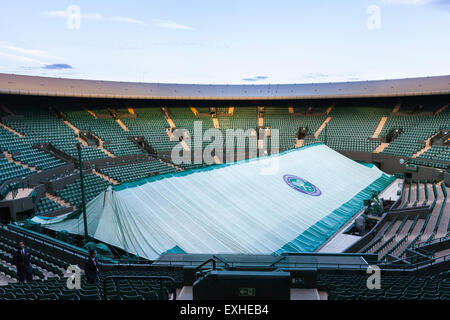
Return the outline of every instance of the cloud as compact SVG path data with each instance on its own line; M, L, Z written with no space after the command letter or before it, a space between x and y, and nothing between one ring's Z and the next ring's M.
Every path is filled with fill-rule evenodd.
M28 55L43 58L59 60L62 60L62 58L49 55L46 51L42 50L28 49L18 47L11 45L3 45L2 47L5 49L16 52L23 55Z
M157 26L161 28L173 29L186 30L195 30L192 27L180 24L173 21L167 20L156 20L156 26Z
M304 75L304 78L312 79L325 78L329 77L331 75L317 72L315 73L308 73Z
M71 65L67 64L49 64L42 67L43 69L54 70L72 69L74 68Z
M115 21L128 23L140 25L144 25L145 27L146 23L145 22L131 18L127 17L117 16L113 16L109 18L110 20Z
M241 80L246 81L253 82L257 81L264 80L268 79L270 77L264 76L255 76L253 77L248 78L244 78Z
M69 10L60 10L58 11L54 11L44 12L43 15L45 16L63 18L68 18L73 16L73 12L72 14ZM80 18L84 19L93 20L103 20L103 15L102 15L98 13L80 13Z
M128 23L137 25L141 25L145 26L147 24L143 21L139 20L129 17L119 16L110 16L106 17L99 13L84 13L80 12L80 19L85 19L89 20L102 21L108 20L111 21ZM43 15L48 17L67 18L73 17L74 13L68 10L60 10L58 11L52 11L44 12Z
M13 54L5 52L0 51L0 56L2 56L22 63L37 64L42 65L46 64L46 62L32 58L21 55Z

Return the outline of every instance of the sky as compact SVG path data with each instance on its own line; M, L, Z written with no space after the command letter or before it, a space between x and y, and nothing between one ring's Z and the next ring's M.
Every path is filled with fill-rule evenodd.
M131 0L125 1L89 0L55 0L23 1L2 1L0 13L0 73L8 73L66 78L161 83L243 84L311 83L389 79L450 74L450 0L314 0L269 0Z

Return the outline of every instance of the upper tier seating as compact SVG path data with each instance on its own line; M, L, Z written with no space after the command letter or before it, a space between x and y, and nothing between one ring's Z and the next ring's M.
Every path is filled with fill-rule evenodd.
M393 115L389 116L383 129L381 135L386 135L391 130L397 128L403 130L397 139L390 143L388 147L384 149L383 153L409 157L425 147L425 145L418 142L421 141L425 141L438 131L442 129L450 129L450 112L447 110L434 116L430 115ZM431 159L431 153L426 155L421 157Z
M13 155L13 159L19 161L24 164L26 164L39 170L46 170L67 164L65 162L55 158L52 156L36 149L32 148L33 142L27 137L21 137L7 130L0 126L0 148L4 150Z
M125 155L136 154L142 154L142 151L126 137L133 136L133 133L129 131L124 131L116 122L113 118L94 118L92 115L85 111L70 111L66 113L69 121L79 129L89 131L104 141L104 148L105 148L117 157ZM92 110L98 113L101 111L106 112L105 110L97 109Z
M143 136L148 143L158 152L171 151L178 142L174 142L170 140L165 130L169 125L167 121L164 117L160 109L160 108L152 107L154 108L135 108L136 118L123 118L121 120L127 127L134 136Z
M264 118L264 125L269 126L273 129L279 129L279 139L280 137L279 146L280 149L285 149L294 147L296 143L296 136L300 127L306 127L308 130L307 135L313 135L321 125L326 118L325 114L309 116L303 115L294 116L289 114L287 108L273 107L265 107Z
M78 153L75 145L79 142L76 135L72 129L65 124L62 120L51 114L50 114L48 110L37 110L31 106L27 108L24 107L15 109L16 113L24 116L24 119L20 120L2 120L5 124L24 135L28 142L32 144L43 143L49 143L53 145L57 148L75 158L78 158ZM90 147L82 145L82 155L84 160L89 160L101 158L107 158L107 155L97 148Z
M372 152L381 142L368 140L373 134L379 123L382 117L388 115L392 108L392 106L387 107L383 106L374 107L368 106L360 106L356 105L344 106L335 106L329 115L331 119L324 130L322 130L319 136L319 141L325 141L326 135L326 144L333 149L344 151L349 151Z
M98 176L94 174L88 174L84 176L84 181L85 199L86 203L90 201L100 193L105 190L111 184ZM80 207L82 201L81 196L81 180L79 177L74 183L66 185L64 189L56 191L56 195L60 197L65 201L77 207Z

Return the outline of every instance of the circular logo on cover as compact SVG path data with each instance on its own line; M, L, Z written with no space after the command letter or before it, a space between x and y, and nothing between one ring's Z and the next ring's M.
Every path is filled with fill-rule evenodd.
M308 195L313 196L320 196L321 194L321 190L310 182L306 180L294 175L287 174L283 176L283 180L292 188L295 190Z

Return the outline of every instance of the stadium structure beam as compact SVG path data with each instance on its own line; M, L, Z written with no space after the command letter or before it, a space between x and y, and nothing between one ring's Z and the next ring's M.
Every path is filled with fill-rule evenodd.
M84 234L85 240L88 240L88 229L87 224L86 205L85 200L84 183L83 168L82 161L81 148L81 144L77 143L78 156L80 175L81 194L82 198L82 210L83 216L84 230Z

